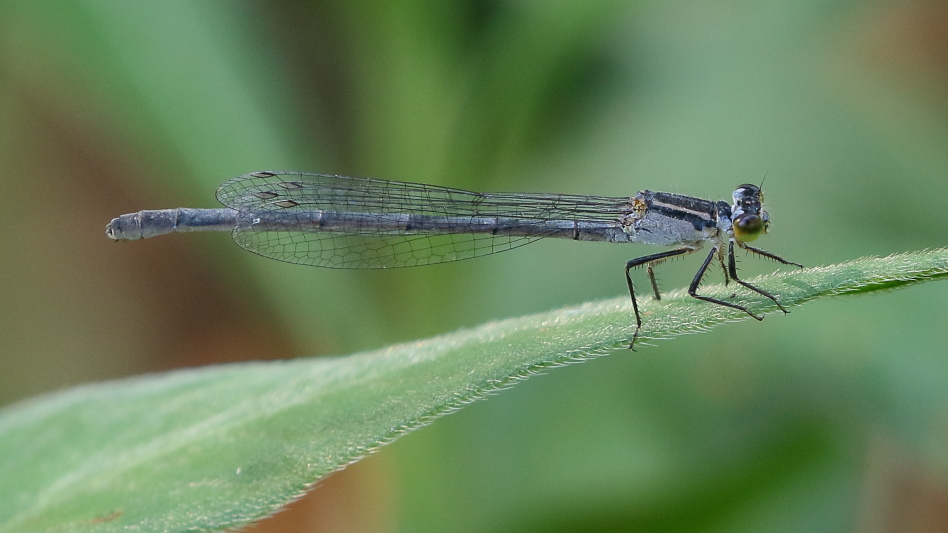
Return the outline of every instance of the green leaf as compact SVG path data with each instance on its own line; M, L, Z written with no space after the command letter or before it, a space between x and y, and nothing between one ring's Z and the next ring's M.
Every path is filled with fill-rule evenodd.
M627 344L632 333L629 299L622 297L546 313L501 321L423 341L345 357L227 365L172 372L80 387L13 405L0 412L0 532L69 531L120 531L131 525L142 531L213 531L238 527L270 514L305 492L313 483L404 434L493 391L507 387L541 369L602 354ZM859 294L948 277L948 248L851 262L760 277L749 281L777 295L785 307L795 306L822 296ZM705 330L717 324L748 318L740 312L694 300L679 290L659 302L646 300L641 342ZM720 298L736 297L759 313L777 309L770 301L737 287L707 286L702 293ZM773 317L785 321L785 327L794 328L792 318Z

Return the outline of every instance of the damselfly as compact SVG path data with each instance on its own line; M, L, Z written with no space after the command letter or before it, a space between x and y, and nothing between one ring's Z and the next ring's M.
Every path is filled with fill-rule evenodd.
M107 225L106 234L114 240L136 240L174 232L193 231L231 231L234 239L241 247L263 256L291 263L334 268L384 268L433 264L491 254L515 248L545 237L618 243L642 243L676 248L627 261L625 275L637 325L629 348L633 346L643 323L629 270L645 265L656 300L662 298L652 268L666 259L695 252L707 242L712 247L689 286L687 294L704 301L740 310L758 320L763 319L742 305L696 293L709 265L716 259L723 267L726 283L732 280L772 301L783 313L787 312L775 296L738 278L734 246L788 265L800 265L746 244L767 232L769 221L759 186L742 184L733 193L733 205L670 193L642 190L632 197L606 197L552 194L480 193L438 186L363 178L284 171L262 171L241 176L222 183L216 194L224 209L174 209L142 211L117 217Z

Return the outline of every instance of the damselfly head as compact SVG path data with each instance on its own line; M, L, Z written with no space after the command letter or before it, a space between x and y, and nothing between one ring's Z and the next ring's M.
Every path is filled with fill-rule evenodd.
M733 193L732 197L734 202L734 209L760 209L763 201L763 194L761 190L758 186L750 184L742 184Z
M750 242L767 232L769 225L769 215L763 209L763 194L760 188L751 184L743 184L736 189L733 194L732 219L732 225L735 237L742 242Z

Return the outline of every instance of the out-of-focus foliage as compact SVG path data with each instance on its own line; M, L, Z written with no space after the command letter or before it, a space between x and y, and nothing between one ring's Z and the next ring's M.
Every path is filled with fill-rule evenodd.
M4 161L0 275L2 294L0 402L64 386L171 367L221 361L351 352L625 292L622 263L654 249L567 242L541 243L493 257L449 265L384 272L338 272L281 265L242 252L223 235L181 235L137 243L108 243L103 226L114 215L146 208L213 206L213 188L229 177L264 168L375 176L477 189L622 195L644 188L725 199L736 184L763 179L773 226L760 246L808 266L946 245L948 177L948 10L940 1L873 2L362 2L5 2L0 10L0 160ZM331 479L294 509L324 529L430 531L680 530L761 531L906 529L917 522L945 526L948 376L946 288L931 284L880 297L815 303L784 318L742 323L552 373L441 421ZM698 265L691 258L660 266L660 280L665 290L685 286ZM739 265L747 277L775 268L750 258Z

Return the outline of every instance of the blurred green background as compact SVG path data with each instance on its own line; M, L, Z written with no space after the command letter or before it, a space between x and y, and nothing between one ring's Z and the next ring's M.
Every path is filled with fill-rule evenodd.
M224 234L179 235L132 243L113 244L103 234L109 218L139 209L213 206L218 183L251 170L288 169L426 182L480 190L551 192L624 196L645 188L727 200L735 185L764 179L773 226L759 246L809 266L948 244L948 3L934 0L749 2L460 1L174 2L4 2L0 8L0 159L3 163L0 244L0 404L80 383L184 366L242 360L348 353L438 334L490 320L625 294L623 262L655 249L548 241L496 256L440 266L379 272L314 269L282 264L243 252ZM550 372L416 432L320 484L314 492L253 531L948 531L948 284L935 283L875 297L822 301L758 323L749 321ZM695 257L663 265L658 274L665 290L686 286L699 263ZM769 272L775 265L747 258L741 265L745 276Z

